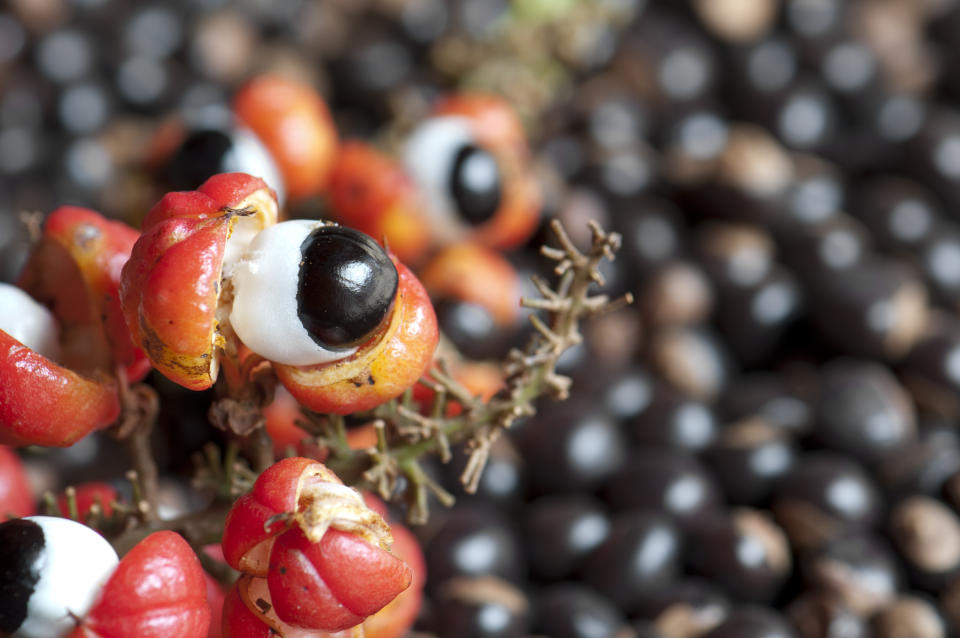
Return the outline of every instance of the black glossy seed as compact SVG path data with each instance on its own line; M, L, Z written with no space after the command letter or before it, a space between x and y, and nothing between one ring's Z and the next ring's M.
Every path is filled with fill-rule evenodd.
M851 210L868 228L881 247L890 250L912 250L937 230L937 223L942 215L941 208L930 193L917 182L897 176L881 176L865 181L857 190Z
M803 313L805 301L803 290L793 273L776 264L763 280L752 286L725 291L719 300L717 322L733 354L746 365L753 365L765 361L781 347L785 333Z
M458 350L467 357L479 360L497 358L504 355L513 344L510 338L514 336L507 327L498 323L489 310L482 305L450 298L435 298L434 307L441 330L446 337L451 340Z
M865 461L877 459L913 438L916 430L916 415L912 400L888 369L872 362L861 360L837 360L823 367L820 396L816 406L815 435L826 447L845 452Z
M696 457L683 451L660 448L648 448L634 451L624 467L611 478L604 492L605 500L616 509L656 509L670 514L684 530L688 530L717 512L724 500L715 479Z
M799 549L816 547L849 531L868 529L877 521L882 507L882 496L861 466L846 456L818 452L808 454L801 458L794 468L783 480L774 497L773 508L778 521L787 533L793 546Z
M222 171L226 155L234 148L235 141L226 131L210 129L192 131L166 165L164 177L173 190L191 190L196 188L212 175Z
M710 446L716 438L718 427L715 415L707 404L700 402L663 387L657 389L648 407L637 415L630 426L634 439L644 447L670 447L693 452L699 452Z
M730 611L731 605L729 599L719 588L709 581L696 578L689 578L668 584L654 592L646 598L638 612L639 617L652 619L652 625L659 629L666 636L699 636L715 627L724 620Z
M843 270L824 275L812 283L811 305L814 322L826 340L842 352L882 359L896 359L906 354L921 335L928 310L928 296L927 289L905 262L882 258L871 258Z
M729 513L712 517L691 530L688 539L687 561L693 570L723 587L730 596L738 600L767 603L774 599L792 570L790 547L785 534L765 513L747 508L738 508Z
M611 525L609 518L602 504L586 494L546 495L530 503L524 511L524 526L527 551L533 573L547 581L556 581L571 576L573 571L582 563L586 556L605 540L609 534Z
M771 424L762 417L750 417L738 422L730 424L721 430L718 440L706 453L706 459L714 470L729 500L736 504L758 504L766 499L775 485L794 465L796 454L790 434L782 428Z
M753 606L742 606L734 609L722 623L708 633L704 634L704 638L793 638L794 634L785 620L779 613L767 607Z
M301 246L302 258L297 292L298 315L306 330L317 343L326 347L351 347L364 341L385 320L393 306L397 291L399 279L397 269L385 251L369 236L349 228L328 225L319 227L310 234Z
M570 583L554 586L542 594L537 630L544 635L554 638L615 638L623 635L626 628L624 617L612 602L588 588L580 585Z
M425 556L430 577L428 587L439 586L448 579L457 576L494 576L515 583L522 582L526 574L524 555L517 536L502 515L494 508L475 503L465 503L452 510L426 545Z
M595 488L617 471L624 461L627 451L626 437L616 420L587 401L569 401L563 404L548 405L531 420L523 424L518 439L519 447L528 465L532 487L541 492L553 492Z
M865 622L837 598L824 593L811 591L805 593L787 606L785 613L799 635L799 638L868 638L869 634Z
M455 156L450 175L450 189L460 216L471 225L481 225L493 217L500 205L501 199L502 180L499 167L495 158L486 150L472 144L461 147Z
M436 596L433 629L438 635L461 638L520 638L526 634L530 620L529 602L523 591L505 581L491 577L468 578L460 577L451 579L442 584Z
M868 616L889 603L895 596L900 586L901 577L897 562L891 550L881 538L867 534L853 534L832 541L820 550L807 556L802 565L803 576L809 588L821 590L838 600L860 616Z
M491 446L488 458L475 493L471 498L476 498L505 509L522 506L527 489L526 464L510 436L502 436ZM455 485L458 490L463 488L459 478L465 470L469 457L464 445L454 447L451 462L443 465L446 478L451 486Z
M17 519L0 524L0 546L6 550L0 553L0 633L11 634L17 630L26 618L28 602L40 578L37 561L45 546L45 540L42 528L32 521Z
M667 516L658 512L647 510L622 512L613 518L609 535L588 557L580 571L583 581L616 603L625 613L632 614L638 610L647 597L674 580L679 572L682 547L682 538Z

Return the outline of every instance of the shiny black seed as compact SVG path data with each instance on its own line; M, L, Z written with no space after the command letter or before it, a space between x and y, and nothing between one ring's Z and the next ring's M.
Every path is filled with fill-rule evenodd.
M521 585L527 573L526 558L518 536L508 520L495 508L479 503L466 503L457 505L441 523L425 547L425 555L429 576L428 589L438 589L450 578L461 576L470 577L491 576Z
M500 205L502 181L496 159L487 151L474 145L464 145L456 154L450 175L450 189L460 216L471 225L480 225L493 217Z
M793 638L795 635L786 621L779 613L768 607L747 605L735 608L723 622L703 637L708 638Z
M640 448L633 451L623 467L612 476L604 488L604 500L616 510L654 509L669 514L679 527L685 531L695 527L718 512L723 501L723 496L715 478L693 455L683 451L664 448Z
M524 510L523 521L528 555L533 573L547 582L570 577L592 551L605 541L610 532L611 523L602 504L591 496L580 493L547 495L534 501Z
M441 636L455 636L465 638L521 638L527 634L530 622L530 603L524 591L506 581L492 577L456 577L448 580L441 585L436 597L434 631Z
M45 540L42 528L32 521L17 519L0 524L0 544L6 551L0 552L0 633L11 634L16 632L27 616L27 605L41 576L37 568L37 558L44 550Z
M396 267L383 249L370 237L353 229L337 226L321 226L312 232L301 245L301 260L297 294L298 316L312 339L324 347L345 348L360 344L382 323L392 308L397 292L399 278Z
M647 598L675 580L679 572L682 558L682 537L667 515L659 512L638 509L619 513L612 519L609 534L586 559L580 571L583 581L618 605L621 610L629 614L636 613Z
M574 583L563 583L547 589L541 597L539 617L537 629L543 634L556 638L612 638L629 634L625 632L625 620L621 612L610 600L591 589Z
M685 557L692 570L723 588L732 597L738 600L760 603L771 603L792 572L792 563L789 543L784 533L763 511L737 507L729 513L719 514L706 520L693 529L688 536L688 550Z
M215 173L223 172L226 155L233 149L235 141L226 131L211 129L192 131L167 164L165 177L173 190L194 190Z

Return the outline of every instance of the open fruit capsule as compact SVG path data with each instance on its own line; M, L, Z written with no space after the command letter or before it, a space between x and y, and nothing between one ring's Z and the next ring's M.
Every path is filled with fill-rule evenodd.
M513 248L525 242L536 228L540 213L540 191L531 165L523 129L511 107L501 99L490 95L465 93L451 96L439 102L430 116L417 125L405 141L396 160L358 141L344 144L335 158L330 178L329 197L336 216L346 224L387 239L406 260L421 261L430 248L442 247L452 242L473 241L492 249Z
M139 233L122 223L111 221L88 209L66 206L54 210L46 221L43 235L32 251L20 279L19 288L0 284L0 443L15 445L33 444L65 447L94 430L108 425L117 418L120 408L114 375L121 368L130 382L144 378L150 366L144 353L135 348L121 311L118 292L122 265L126 262Z
M120 561L110 544L94 530L69 519L39 516L0 523L0 545L7 550L0 555L0 571L4 576L0 599L0 633L25 638L117 638L133 636L152 638L175 635L181 638L205 638L210 620L202 569L190 546L174 532L155 532L139 543Z
M330 168L338 143L336 130L325 102L313 87L279 75L268 74L254 77L237 92L232 101L232 118L211 117L204 111L199 118L171 119L159 127L154 138L148 162L168 186L178 190L195 188L216 173L243 172L262 178L274 189L281 207L288 198L293 203L320 194L326 186Z
M227 636L268 635L263 625L285 636L313 635L311 631L339 631L356 625L386 605L412 583L412 569L388 550L392 542L389 527L378 513L368 507L358 492L342 484L333 472L312 459L293 457L277 462L258 477L252 491L238 499L228 516L221 545L229 565L244 573L225 603L224 629ZM253 631L249 629L253 618L258 620Z
M241 345L274 364L279 379L302 404L317 411L348 413L372 407L402 393L419 378L431 359L438 337L435 315L426 293L412 274L369 237L357 231L316 220L294 220L277 224L276 199L263 181L242 173L215 175L196 191L167 194L151 211L144 222L144 232L124 270L121 294L128 324L158 370L177 383L193 389L206 389L216 380L222 350L235 357Z

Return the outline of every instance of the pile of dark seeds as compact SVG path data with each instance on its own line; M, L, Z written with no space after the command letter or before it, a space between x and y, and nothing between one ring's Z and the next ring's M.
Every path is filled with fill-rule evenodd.
M476 497L463 496L451 511L435 506L430 524L419 530L429 567L428 596L417 631L452 637L653 638L935 638L960 634L960 215L960 3L952 0L714 0L596 1L634 14L564 64L570 83L538 111L533 141L548 189L547 211L577 227L591 217L624 234L624 249L607 274L614 292L633 291L635 306L599 319L564 365L576 384L569 403L549 404L498 443ZM137 148L153 121L179 109L222 107L232 88L255 71L283 68L322 86L344 132L373 136L406 101L457 87L442 56L512 18L505 1L288 2L199 0L149 4L96 0L13 0L0 16L0 276L13 278L24 237L16 211L83 202L120 216ZM512 339L453 322L465 313L444 313L447 333L461 336L464 351L497 356ZM532 270L541 233L515 259L521 271ZM460 467L435 469L454 491Z

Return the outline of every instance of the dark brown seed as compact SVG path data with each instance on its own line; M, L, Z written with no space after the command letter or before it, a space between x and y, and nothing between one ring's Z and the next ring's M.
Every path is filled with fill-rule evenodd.
M708 520L690 531L687 558L693 570L712 581L722 585L733 599L756 602L771 602L776 596L793 569L789 543L782 530L765 513L747 508L736 508L727 516L719 516Z
M474 638L520 638L526 635L530 621L530 603L523 591L504 580L487 576L469 578L461 577L449 579L440 586L435 597L435 606L432 611L434 631L443 636L459 636Z
M654 370L669 384L692 397L706 401L712 401L721 393L729 378L731 365L731 359L718 337L706 327L680 326L674 326L657 330L651 337L649 347L649 359Z
M846 453L867 462L880 458L913 439L916 431L916 416L914 406L910 396L886 367L866 360L842 359L830 363L822 369L820 393L816 406L816 416L814 434L826 447Z
M874 617L871 622L872 635L876 638L947 638L946 629L942 619L932 604L920 598L913 596L901 596L880 610Z
M803 594L788 605L786 609L786 615L798 634L798 638L869 638L868 629L864 621L843 604L838 598L821 592L811 591Z
M900 577L896 560L884 542L877 537L862 534L846 536L832 541L819 550L807 556L803 564L804 579L808 587L823 590L827 595L835 597L844 605L860 616L869 616L893 601L899 589Z
M890 533L899 551L907 560L909 566L918 572L918 584L935 587L960 569L960 520L955 513L938 500L923 496L915 496L898 503L890 515Z
M796 456L796 451L789 433L780 428L770 425L763 417L750 417L724 427L720 432L716 443L708 449L705 458L714 470L731 504L755 505L764 501L769 495L777 482L793 468Z
M704 322L709 318L713 305L713 293L711 283L696 265L682 260L663 265L644 279L643 285L639 288L637 303L648 326L657 326L675 324L695 324Z
M778 521L785 531L796 549L813 549L849 531L870 529L879 517L882 505L882 496L861 466L848 457L822 452L805 454L782 481L774 496L772 507Z
M668 585L653 593L644 603L639 612L639 616L652 619L652 623L665 638L695 638L710 630L725 619L730 609L730 602L725 595L708 581L696 579L687 579Z

